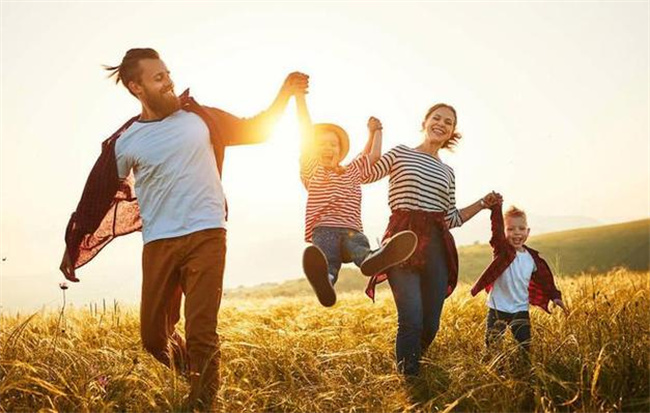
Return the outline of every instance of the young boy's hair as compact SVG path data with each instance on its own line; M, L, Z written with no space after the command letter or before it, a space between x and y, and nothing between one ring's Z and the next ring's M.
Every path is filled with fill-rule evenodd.
M520 209L515 206L511 206L504 214L504 218L518 218L520 217L527 221L526 211Z

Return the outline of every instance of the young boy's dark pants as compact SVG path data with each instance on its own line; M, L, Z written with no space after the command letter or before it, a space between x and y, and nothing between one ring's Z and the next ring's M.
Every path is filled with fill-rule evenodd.
M514 313L509 313L496 310L489 308L487 317L486 340L486 346L489 347L493 344L501 339L505 334L506 329L509 325L514 337L522 349L528 354L530 350L531 333L529 312L525 311Z

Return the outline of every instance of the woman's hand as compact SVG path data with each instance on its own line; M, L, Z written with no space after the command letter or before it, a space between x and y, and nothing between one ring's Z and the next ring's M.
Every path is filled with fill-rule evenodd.
M369 155L371 165L375 163L381 156L382 138L382 125L380 120L374 117L370 117L367 126L369 131L369 135L368 140L363 153Z

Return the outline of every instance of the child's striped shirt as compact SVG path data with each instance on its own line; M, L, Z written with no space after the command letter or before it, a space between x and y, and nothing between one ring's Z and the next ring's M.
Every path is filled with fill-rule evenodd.
M368 155L361 154L345 167L344 172L340 173L332 168L325 167L319 164L317 158L305 157L301 158L301 166L300 171L301 179L308 192L308 196L306 208L305 235L305 241L311 242L314 228L321 226L348 228L362 232L361 211L361 182L367 179L370 173L370 160Z

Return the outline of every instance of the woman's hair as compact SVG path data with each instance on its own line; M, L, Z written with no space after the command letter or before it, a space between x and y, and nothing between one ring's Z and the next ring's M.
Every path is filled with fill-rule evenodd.
M456 127L458 122L458 119L456 111L454 107L450 105L443 103L438 103L429 108L422 122L422 126L423 130L426 121L431 114L435 111L440 108L447 108L452 111L454 117L453 130L451 136L442 146L442 147L450 150L457 145L458 141L463 137L460 133L456 131Z
M524 220L527 220L526 212L525 211L520 209L515 206L511 206L504 214L505 219L506 218L524 218Z
M142 71L139 65L139 61L145 59L160 59L158 52L150 48L134 48L127 51L123 58L119 66L110 66L104 65L104 69L110 72L108 78L115 77L116 84L121 81L130 93L133 94L128 87L128 85L131 81L140 82L141 80Z

